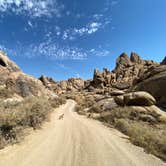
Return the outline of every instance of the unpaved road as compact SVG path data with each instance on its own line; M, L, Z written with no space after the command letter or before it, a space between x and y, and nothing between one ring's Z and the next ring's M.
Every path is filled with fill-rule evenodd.
M77 115L73 110L75 105L74 101L69 100L66 105L62 106L54 112L51 116L51 121L44 124L43 129L33 132L20 144L12 146L0 151L0 166L163 166L165 165L162 161L151 155L146 154L143 149L135 146L130 143L123 134L114 129L110 129L104 126L99 122ZM64 113L64 118L59 121L59 116Z

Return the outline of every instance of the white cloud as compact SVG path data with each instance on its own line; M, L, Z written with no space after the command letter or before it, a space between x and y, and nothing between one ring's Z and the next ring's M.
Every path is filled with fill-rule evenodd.
M32 21L28 21L28 25L32 28L33 28L33 24L30 22Z
M103 28L104 24L102 25L101 23L97 22L92 22L88 24L81 28L66 29L63 33L62 39L65 40L70 39L68 40L72 40L76 39L77 36L89 35L94 33L98 31L99 29Z
M84 27L79 29L75 28L74 31L75 33L81 35L81 36L85 34L90 34L94 33L100 29L101 25L102 24L97 22L93 22Z
M68 31L64 31L62 38L64 40L66 40L69 36L67 35L69 35Z
M103 49L100 45L98 49L91 49L89 52L90 55L97 56L101 57L108 56L111 54L109 50L105 49Z
M99 20L105 15L101 14L94 14L93 17L94 19Z
M18 15L22 15L23 14L27 15L31 17L38 17L45 16L49 17L53 15L53 14L57 16L58 18L61 14L61 10L63 9L63 5L61 5L56 1L58 0L0 0L0 12L4 13L5 12L10 12L14 13Z
M82 60L87 58L87 53L83 50L79 48L75 47L71 47L67 45L66 46L62 46L57 43L52 41L53 40L49 40L45 41L35 45L34 44L28 45L30 46L26 45L27 46L20 44L22 43L17 44L14 48L5 48L4 46L0 45L0 50L2 50L6 52L10 55L15 56L22 56L30 58L37 57L45 57L49 59L60 59L62 60L67 59L78 60Z

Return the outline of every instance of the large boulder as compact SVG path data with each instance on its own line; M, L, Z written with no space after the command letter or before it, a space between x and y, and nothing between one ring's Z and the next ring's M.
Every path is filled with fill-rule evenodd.
M50 93L43 85L39 80L33 77L27 75L23 73L20 69L13 61L9 59L5 53L1 52L0 53L0 84L1 88L2 86L4 87L0 89L1 93L2 91L4 92L6 91L11 93L13 95L11 96L17 95L21 97L38 96L44 96L42 95L48 96Z
M20 71L20 69L15 63L10 60L4 52L0 51L0 68L1 72L4 68L4 70L8 70L10 72L16 72Z
M116 96L114 99L117 104L121 106L127 105L130 106L151 106L156 104L156 102L155 98L148 93L143 91L137 91L139 92L134 92L123 94L125 95Z
M120 106L124 106L125 105L124 100L124 96L123 95L119 95L119 96L114 97L115 102Z
M124 101L125 105L133 105L148 106L155 105L156 103L156 102L155 98L148 93L146 92L141 91L137 92L134 92L128 93L124 95Z
M125 92L121 90L112 90L110 93L111 96L117 96L125 94Z
M134 87L132 87L132 90L135 91L146 91L152 95L153 96L154 96L157 101L157 104L158 106L166 108L166 87L165 89L166 83L166 65L162 65L160 66L154 66L145 72L140 76L140 78Z

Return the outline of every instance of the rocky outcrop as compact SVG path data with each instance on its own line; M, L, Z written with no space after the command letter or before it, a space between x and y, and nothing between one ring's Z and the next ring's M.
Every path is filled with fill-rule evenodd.
M166 112L165 112L155 105L156 103L156 101L154 97L148 93L147 92L139 91L137 92L135 92L127 93L123 95L115 96L114 98L114 102L115 100L116 104L122 108L129 109L127 110L132 110L132 112L135 113L131 115L135 118L140 118L136 120L139 120L151 122L155 122L155 118L157 118L159 122L164 122L166 118ZM154 116L156 117L153 117Z
M166 65L166 56L161 63L161 65Z
M131 54L130 58L126 53L122 53L117 59L116 62L116 66L114 70L112 71L105 69L101 72L97 70L94 71L94 75L89 87L100 88L111 87L123 90L126 89L130 88L132 85L136 83L142 74L143 73L147 71L148 69L156 66L159 65L159 64L152 61L142 60L139 55L135 53L131 53Z
M156 103L156 102L155 98L148 93L147 92L139 91L137 92L126 93L126 94L115 97L115 102L119 105L123 105L123 106L127 105L132 106L130 105L137 106L148 106L155 105Z
M1 74L0 81L1 91L5 92L6 91L10 92L12 95L16 94L22 97L35 96L40 96L44 95L48 96L53 92L49 92L38 79L36 79L23 73L16 64L9 59L5 53L1 52L0 53L0 76Z
M150 67L149 69L143 72L142 73L139 78L135 84L131 89L134 91L146 91L148 92L156 98L158 106L166 108L166 87L165 89L166 81L166 65L162 64L164 65L159 65Z
M10 60L4 52L0 51L0 67L1 71L4 70L8 70L10 72L16 72L20 71L20 69L15 63Z
M51 78L43 76L42 76L38 79L42 82L45 87L54 92L57 94L60 94L68 92L74 92L83 90L85 85L85 81L83 79L79 78L70 78L70 79L57 82L55 81Z

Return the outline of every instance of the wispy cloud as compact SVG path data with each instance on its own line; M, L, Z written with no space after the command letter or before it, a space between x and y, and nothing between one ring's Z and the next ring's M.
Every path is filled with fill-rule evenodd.
M100 56L98 57L110 56L111 52L110 54L110 50L105 49L101 48L96 48L98 49L93 49L89 50L89 54L93 56Z
M32 28L33 28L33 25L31 21L28 21L28 25Z
M19 44L13 48L8 48L3 45L0 45L0 50L2 50L6 52L10 55L15 56L22 56L30 58L38 57L45 57L49 59L70 60L82 60L86 59L88 55L87 54L83 49L75 47L67 46L69 45L64 46L64 45L62 46L55 42L51 41L47 40L49 41L45 41L38 44L32 44L28 46L26 44L26 46Z
M74 27L74 32L75 34L79 34L81 36L85 34L90 34L94 33L99 30L102 24L98 22L93 22L89 24L85 27L79 29L75 28Z
M63 33L62 39L65 40L69 39L70 40L77 39L75 38L80 37L86 35L90 35L97 32L98 31L106 26L109 22L105 21L104 23L100 22L93 21L84 26L80 28L66 29Z
M17 15L27 15L31 17L38 17L45 16L49 17L53 15L55 15L60 18L61 12L64 6L58 3L57 0L0 0L0 12L3 13L11 13L11 12L16 14Z

